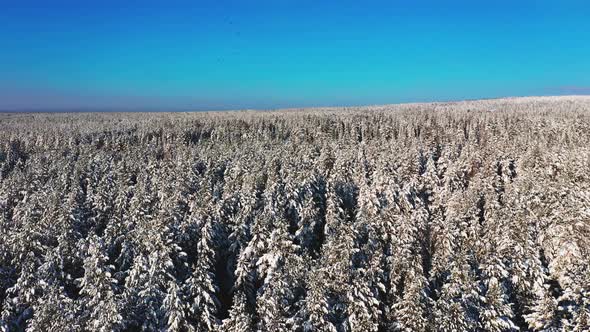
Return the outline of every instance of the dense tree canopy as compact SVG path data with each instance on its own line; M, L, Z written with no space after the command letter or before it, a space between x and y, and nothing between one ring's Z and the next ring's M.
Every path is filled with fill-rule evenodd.
M589 331L590 323L590 97L510 99L436 104L415 104L360 108L210 113L156 113L0 114L0 331L517 331Z

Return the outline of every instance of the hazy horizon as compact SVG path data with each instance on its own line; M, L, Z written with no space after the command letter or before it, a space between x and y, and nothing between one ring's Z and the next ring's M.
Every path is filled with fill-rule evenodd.
M461 103L479 101L493 101L526 99L565 98L563 100L581 98L590 98L590 94L563 94L561 95L514 96L510 96L488 97L467 99L407 101L393 103L371 104L372 103L353 105L314 105L282 107L266 108L205 108L201 109L197 108L168 108L164 107L160 108L139 107L135 108L98 108L86 107L58 108L0 109L0 113L8 114L11 113L75 113L79 112L84 113L103 112L120 113L139 113L143 112L147 113L186 112L203 112L248 111L276 111L296 109L313 109L317 108L322 109L355 108L364 108L379 107L391 105L431 104L446 104Z

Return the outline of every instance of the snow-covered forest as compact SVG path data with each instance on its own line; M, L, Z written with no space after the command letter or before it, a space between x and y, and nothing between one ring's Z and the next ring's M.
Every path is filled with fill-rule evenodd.
M0 331L563 331L589 331L590 323L590 97L549 97L332 109L281 110L268 112L17 114L0 114Z

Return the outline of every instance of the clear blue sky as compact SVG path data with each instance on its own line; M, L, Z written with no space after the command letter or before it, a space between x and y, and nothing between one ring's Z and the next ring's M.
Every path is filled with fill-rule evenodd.
M0 109L209 109L270 108L321 105L351 105L478 98L523 95L590 94L590 2L561 0L485 1L310 1L306 0L240 1L62 1L0 0Z

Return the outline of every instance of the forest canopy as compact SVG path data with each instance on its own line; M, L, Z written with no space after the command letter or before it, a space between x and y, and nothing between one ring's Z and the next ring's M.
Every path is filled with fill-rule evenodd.
M0 115L0 331L273 331L589 331L590 322L590 97L548 97L344 108L198 113L37 113Z

